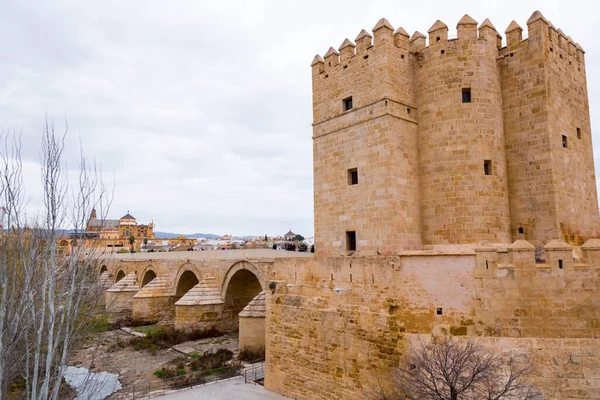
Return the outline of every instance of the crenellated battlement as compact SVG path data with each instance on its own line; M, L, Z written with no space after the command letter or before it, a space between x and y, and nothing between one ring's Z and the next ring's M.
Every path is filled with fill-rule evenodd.
M392 43L395 47L410 51L410 53L418 53L434 45L443 45L450 41L479 39L494 44L497 49L510 49L529 39L548 41L552 45L563 50L568 55L583 63L584 49L563 31L553 26L539 11L535 11L527 21L527 34L524 36L524 30L514 19L505 30L506 40L506 46L503 46L503 39L490 20L486 18L481 25L477 26L478 22L466 14L457 22L457 37L450 37L448 33L448 26L439 19L427 31L428 37L416 30L411 37L402 26L395 30L388 20L382 17L372 29L372 35L363 28L355 39L355 45L349 38L345 39L338 49L331 47L325 55L326 60L321 61L321 57L317 54L311 65L319 73L323 73L327 67L335 67L357 55L362 56L368 55L373 46L378 46Z

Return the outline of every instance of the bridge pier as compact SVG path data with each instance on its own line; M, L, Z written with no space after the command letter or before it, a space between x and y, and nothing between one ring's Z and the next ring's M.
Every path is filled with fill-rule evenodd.
M240 351L247 350L257 352L265 349L265 337L266 333L265 320L266 313L265 292L262 291L245 307L239 315L239 341Z
M135 272L133 272L115 283L105 292L105 309L110 313L124 313L133 311L134 296L138 293L139 289Z
M215 281L214 277L207 277L191 289L175 303L175 328L180 329L191 328L208 329L215 328L222 331L222 321L224 304Z
M148 321L156 321L168 324L173 322L175 318L175 304L176 298L173 293L173 289L170 284L168 278L163 276L158 276L140 290L133 298L133 318L137 320Z

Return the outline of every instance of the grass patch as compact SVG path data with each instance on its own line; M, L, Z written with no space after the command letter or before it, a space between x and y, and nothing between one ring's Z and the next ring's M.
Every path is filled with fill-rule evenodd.
M153 330L156 329L156 325L146 325L142 326L138 326L132 327L132 331L133 330L140 333L147 334Z
M111 321L109 316L106 314L102 314L93 318L93 319L90 323L95 333L100 333L120 329L124 327L134 327L151 326L157 324L159 320L140 320L134 319L129 316L121 318L115 321Z

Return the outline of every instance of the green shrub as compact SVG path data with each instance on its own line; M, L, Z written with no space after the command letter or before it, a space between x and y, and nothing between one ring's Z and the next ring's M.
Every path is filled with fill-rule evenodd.
M165 368L163 366L163 368L154 372L154 375L162 379L167 379L172 378L178 375L178 371L177 371L173 368L169 367Z
M265 359L265 351L264 347L259 348L261 349L244 349L240 351L238 358L238 360L243 361L250 362L257 361L261 361Z

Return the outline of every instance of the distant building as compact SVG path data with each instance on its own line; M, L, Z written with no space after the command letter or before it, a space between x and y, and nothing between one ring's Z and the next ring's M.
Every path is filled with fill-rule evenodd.
M284 235L284 239L287 240L293 240L296 235L296 234L291 231L291 229Z
M112 239L127 239L132 236L137 240L150 239L154 239L154 227L153 223L147 224L137 224L136 218L132 216L129 212L118 220L114 219L98 219L94 208L90 215L85 232L87 238Z

